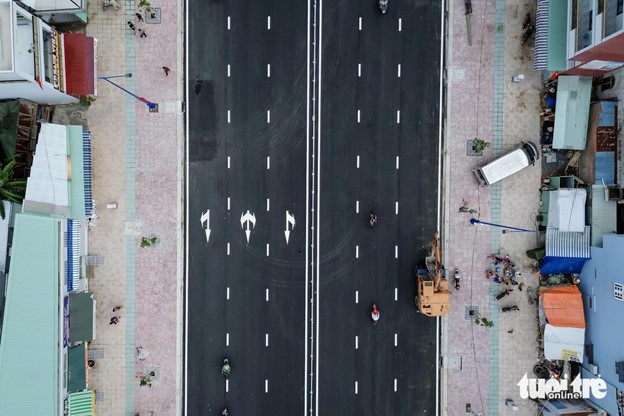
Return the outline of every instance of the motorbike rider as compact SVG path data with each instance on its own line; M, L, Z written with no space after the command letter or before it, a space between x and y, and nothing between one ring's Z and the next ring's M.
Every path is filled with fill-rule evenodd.
M388 4L388 0L379 0L379 8L382 14L385 14L387 10Z
M229 361L226 357L223 362L222 371L222 375L227 378L229 375L231 371L231 367L230 366Z
M374 211L371 211L370 215L369 216L369 221L372 228L376 223L377 225L377 216Z
M380 314L376 304L373 304L371 315L374 324L379 320Z

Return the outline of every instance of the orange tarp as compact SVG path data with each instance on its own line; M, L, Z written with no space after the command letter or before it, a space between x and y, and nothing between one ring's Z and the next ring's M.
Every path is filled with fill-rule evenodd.
M564 286L546 290L541 293L543 310L549 324L559 327L586 328L584 314L582 296L577 286Z

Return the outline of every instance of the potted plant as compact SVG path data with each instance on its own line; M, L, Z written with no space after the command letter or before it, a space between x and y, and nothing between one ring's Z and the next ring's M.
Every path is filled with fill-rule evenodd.
M144 8L146 12L150 12L152 8L151 3L147 0L139 0L139 2L137 6L140 9Z
M140 247L142 248L151 247L157 244L158 241L158 237L154 236L143 236L142 238L141 236Z
M476 138L472 140L471 147L473 154L480 155L484 152L486 148L490 146L490 142L488 142L480 138Z
M493 321L483 317L477 317L475 320L475 324L489 328L494 326L494 325Z
M147 374L143 375L140 379L140 386L146 386L150 387L152 386L152 382L155 376L155 372L153 371L151 371Z
M81 96L79 101L82 106L89 107L96 99L95 97L91 96Z

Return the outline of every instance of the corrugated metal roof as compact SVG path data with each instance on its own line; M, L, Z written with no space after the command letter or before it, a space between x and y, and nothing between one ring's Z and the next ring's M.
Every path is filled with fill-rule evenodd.
M70 202L68 218L75 219L85 219L85 185L83 155L83 130L82 126L71 125L67 127L67 140L70 142L68 147L71 158L71 178L69 182L70 192Z
M553 257L583 258L587 259L591 258L590 231L590 226L585 226L584 232L561 232L558 228L548 227L546 233L546 256Z
M23 205L25 212L37 212L64 215L68 214L69 200L68 167L67 134L66 126L44 123L41 127L30 175L27 181L26 195Z
M69 416L92 416L94 408L94 396L93 391L88 391L79 392L70 394L69 399Z
M20 213L15 216L15 223L10 271L8 279L4 320L0 343L0 405L2 414L13 415L58 415L59 317L59 278L58 274L59 260L59 219L29 214Z

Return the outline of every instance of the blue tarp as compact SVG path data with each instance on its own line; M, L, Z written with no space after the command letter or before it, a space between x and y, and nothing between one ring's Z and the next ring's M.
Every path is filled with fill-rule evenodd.
M585 263L588 259L584 258L566 257L557 257L547 256L543 258L540 270L541 274L544 275L561 273L566 274L580 274Z

